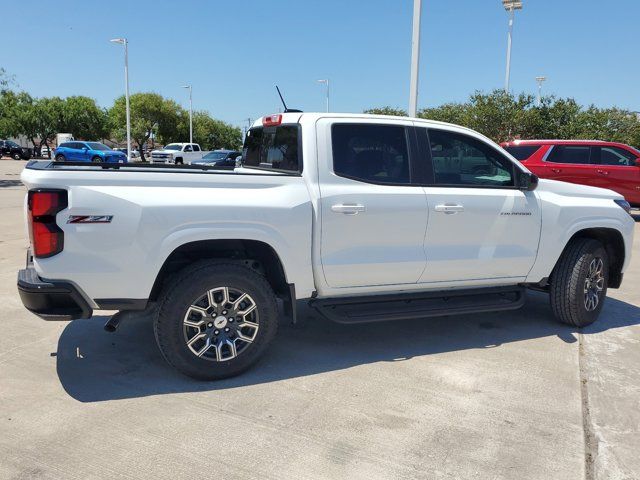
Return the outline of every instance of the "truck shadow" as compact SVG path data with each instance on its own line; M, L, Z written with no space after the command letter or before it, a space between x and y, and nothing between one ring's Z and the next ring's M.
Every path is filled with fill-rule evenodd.
M305 310L298 325L282 325L275 342L265 356L248 372L235 378L214 382L201 382L182 376L165 363L156 345L151 321L147 318L133 319L122 323L116 333L111 334L102 330L106 317L75 321L67 325L59 340L57 354L57 371L61 384L69 395L80 402L93 402L186 392L211 391L236 388L344 369L359 365L380 362L393 362L458 350L496 348L506 343L551 336L555 336L565 342L577 342L577 329L554 322L546 294L530 293L526 308L513 312L489 313L359 325L339 325L317 317ZM640 323L640 308L609 297L598 322L581 331L586 335Z

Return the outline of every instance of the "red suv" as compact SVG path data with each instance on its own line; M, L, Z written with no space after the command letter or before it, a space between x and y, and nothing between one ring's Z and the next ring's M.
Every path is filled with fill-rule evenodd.
M640 151L627 145L619 143L598 141L564 140L518 140L501 143L502 147L539 177L605 188L619 192L633 206L640 207Z

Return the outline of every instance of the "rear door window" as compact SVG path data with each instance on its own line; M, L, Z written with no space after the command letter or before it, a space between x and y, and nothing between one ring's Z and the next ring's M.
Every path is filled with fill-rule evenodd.
M404 126L392 125L357 124L333 124L332 132L333 170L337 175L369 183L394 184L410 184L410 166L409 161L407 131Z
M300 148L299 125L280 125L273 127L257 127L250 129L245 140L243 151L243 165L247 167L298 173L302 171L302 161Z
M524 146L520 145L518 146L511 146L503 147L506 151L519 161L523 161L528 159L535 153L539 150L541 146L539 145L532 146L528 145Z
M589 146L575 145L555 145L552 149L546 160L546 161L555 163L578 164L588 164L592 163L591 158L591 149Z

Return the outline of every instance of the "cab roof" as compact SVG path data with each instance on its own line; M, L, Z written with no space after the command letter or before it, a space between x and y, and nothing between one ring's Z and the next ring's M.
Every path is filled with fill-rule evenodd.
M453 127L459 129L467 130L476 134L480 133L463 126L445 122L423 118L419 118L403 116L396 116L376 114L352 113L313 112L288 112L286 113L276 113L264 116L259 118L252 124L251 128L262 127L265 120L277 115L281 115L281 124L287 124L307 122L312 123L321 118L354 119L398 120L411 121L427 125Z

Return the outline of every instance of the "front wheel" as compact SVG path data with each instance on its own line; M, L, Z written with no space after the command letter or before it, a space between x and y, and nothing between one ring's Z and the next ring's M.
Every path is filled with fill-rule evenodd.
M102 163L103 161L101 157L99 156L94 156L91 161L94 163Z
M21 154L17 152L12 155L12 156L14 160L21 160L22 158Z
M67 160L66 159L64 155L60 154L55 156L55 161L59 162L63 162Z
M278 325L278 311L275 294L265 278L253 270L242 265L217 261L203 261L186 268L167 283L159 309L159 313L154 325L157 343L166 361L183 374L201 380L215 380L238 375L253 365L265 351L275 336Z
M575 327L583 327L591 324L596 321L602 308L606 295L608 283L609 265L608 255L603 245L597 240L585 238L579 238L571 242L563 253L554 270L551 279L550 298L552 310L559 321Z

